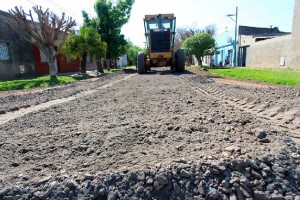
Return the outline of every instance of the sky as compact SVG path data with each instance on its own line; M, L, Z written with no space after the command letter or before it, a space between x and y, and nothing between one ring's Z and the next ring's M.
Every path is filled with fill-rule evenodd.
M236 14L236 7L238 7L238 25L261 27L277 27L282 31L291 32L292 26L294 4L294 0L136 0L132 8L131 17L128 23L121 29L126 38L130 40L136 45L143 47L145 39L144 34L143 18L145 14L174 13L176 17L177 27L192 27L201 29L208 25L214 24L217 28L216 39L230 33L234 32L235 22L225 15L229 14ZM58 14L64 12L68 15L74 17L79 27L83 22L81 12L83 9L93 17L95 14L93 7L96 0L0 0L0 10L6 11L16 6L22 6L26 11L35 5L39 5L52 11Z

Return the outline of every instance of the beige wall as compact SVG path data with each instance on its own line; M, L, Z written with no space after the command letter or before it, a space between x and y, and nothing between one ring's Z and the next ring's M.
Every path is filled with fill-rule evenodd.
M293 23L292 34L292 40L290 45L289 46L290 49L288 50L291 52L290 57L291 58L289 63L288 64L288 65L293 67L294 68L300 69L300 0L295 0L294 11Z
M291 38L292 38L289 34L288 36L284 36L276 38L258 42L250 46L250 52L249 63L250 67L259 68L276 68L281 67L286 68L288 63L291 63L290 51L288 47L287 48L288 44L291 44ZM283 56L285 62L284 66L280 66L280 60Z
M295 0L294 7L293 25L292 32L293 35L299 35L300 33L300 0Z
M239 47L244 46L246 46L251 45L255 43L255 38L253 36L241 35L240 34L239 43Z
M284 36L255 43L250 46L250 54L249 61L250 67L257 68L289 68L300 69L300 0L295 0L294 15L293 22L292 35ZM284 66L281 66L280 63L281 58L284 58Z

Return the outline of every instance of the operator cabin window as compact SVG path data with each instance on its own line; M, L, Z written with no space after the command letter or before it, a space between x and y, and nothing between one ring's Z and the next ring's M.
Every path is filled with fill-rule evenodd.
M158 27L158 26L157 22L150 22L149 25L149 29L157 29Z
M170 29L171 27L171 20L162 20L161 26L163 26L160 28Z
M9 47L9 43L0 41L0 60L2 61L9 60L9 50L8 45Z

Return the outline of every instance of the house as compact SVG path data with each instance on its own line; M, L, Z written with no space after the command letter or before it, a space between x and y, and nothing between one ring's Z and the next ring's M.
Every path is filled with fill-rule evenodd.
M290 34L290 32L284 32L280 31L278 27L262 28L258 27L240 26L239 25L238 34L239 32L238 43L238 66L249 66L249 60L251 45L255 45L254 44L262 41L280 37L285 36Z
M32 44L22 39L12 28L7 25L5 21L9 16L7 12L0 11L0 79L6 79L23 76L21 75L31 76L35 74L35 70L34 59Z
M216 39L216 42L217 46L215 50L215 55L213 56L214 62L214 64L221 66L224 66L225 62L225 61L228 57L229 63L227 66L234 66L234 42L230 36L235 34L231 31L226 31Z
M237 44L238 48L237 58L238 66L249 66L255 68L287 68L300 69L300 0L295 0L292 33L282 32L276 27L267 28L263 28L243 26L239 26L239 31ZM232 54L234 47L234 43L230 42L231 38L226 42L224 38L229 35L223 34L217 40L218 45L216 53L214 57L216 62L224 60L224 55L229 57L232 64ZM232 32L230 35L234 35Z
M238 29L238 40L236 44L237 46L237 66L249 66L249 63L251 46L256 43L266 40L284 36L288 35L291 33L279 31L278 27L264 28L259 27L239 26ZM229 66L234 66L234 44L235 46L234 40L230 36L234 35L233 31L226 31L223 35L219 36L217 42L218 46L217 46L215 55L214 56L214 63L220 65L220 61L224 65L226 57L229 59Z
M6 22L9 17L10 17L8 13L0 10L0 79L4 80L16 78L26 76L32 76L45 75L49 74L49 65L46 57L40 49L35 45L30 43L19 36ZM78 71L80 64L78 60L74 61L70 59L64 55L58 54L56 61L56 69L58 73L67 72Z
M126 67L128 65L127 58L127 54L125 54L117 58L117 67L120 68Z
M294 9L294 13L292 30L291 34L266 40L252 44L249 56L249 63L250 67L257 68L287 68L300 69L300 0L295 0Z

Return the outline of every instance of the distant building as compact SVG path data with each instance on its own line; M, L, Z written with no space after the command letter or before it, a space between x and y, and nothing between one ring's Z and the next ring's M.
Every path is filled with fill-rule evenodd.
M292 34L282 36L258 42L251 44L250 52L249 57L249 66L256 68L289 68L300 69L300 0L295 0L294 9L293 25L292 30Z
M39 48L35 45L30 43L19 36L6 22L9 17L10 17L8 13L0 10L0 79L12 79L25 76L45 75L49 74L49 65L46 57ZM64 72L79 71L79 60L72 60L65 56L66 55L58 54L56 61L56 68L57 72Z
M250 53L252 50L252 46L263 41L276 38L281 38L292 34L288 32L281 32L278 27L266 28L258 27L240 26L238 27L237 50L237 66L250 66ZM235 34L232 32L227 32L221 36L217 40L217 46L215 54L213 58L215 64L229 67L234 66L234 41L231 36ZM226 64L225 62L226 58L230 64Z
M239 30L238 31L239 35L238 40L238 57L237 55L238 61L238 66L249 66L249 58L250 54L251 46L252 45L258 42L270 39L276 38L281 36L285 36L290 34L290 32L281 32L278 27L270 28L251 27L247 26L239 26Z
M6 24L6 21L9 16L7 12L0 11L0 79L7 79L23 75L24 76L33 75L35 71L33 53L32 46L33 45L19 37L18 33L17 33L10 27Z
M128 65L127 58L127 54L125 54L117 58L117 67L120 68L126 67Z
M220 65L224 66L225 62L225 61L228 57L229 64L227 66L227 67L234 66L234 60L233 62L234 56L234 41L230 36L234 34L235 33L231 33L231 31L226 31L220 36L216 39L217 46L215 51L215 55L213 56L214 62L214 64L219 65L220 67Z

